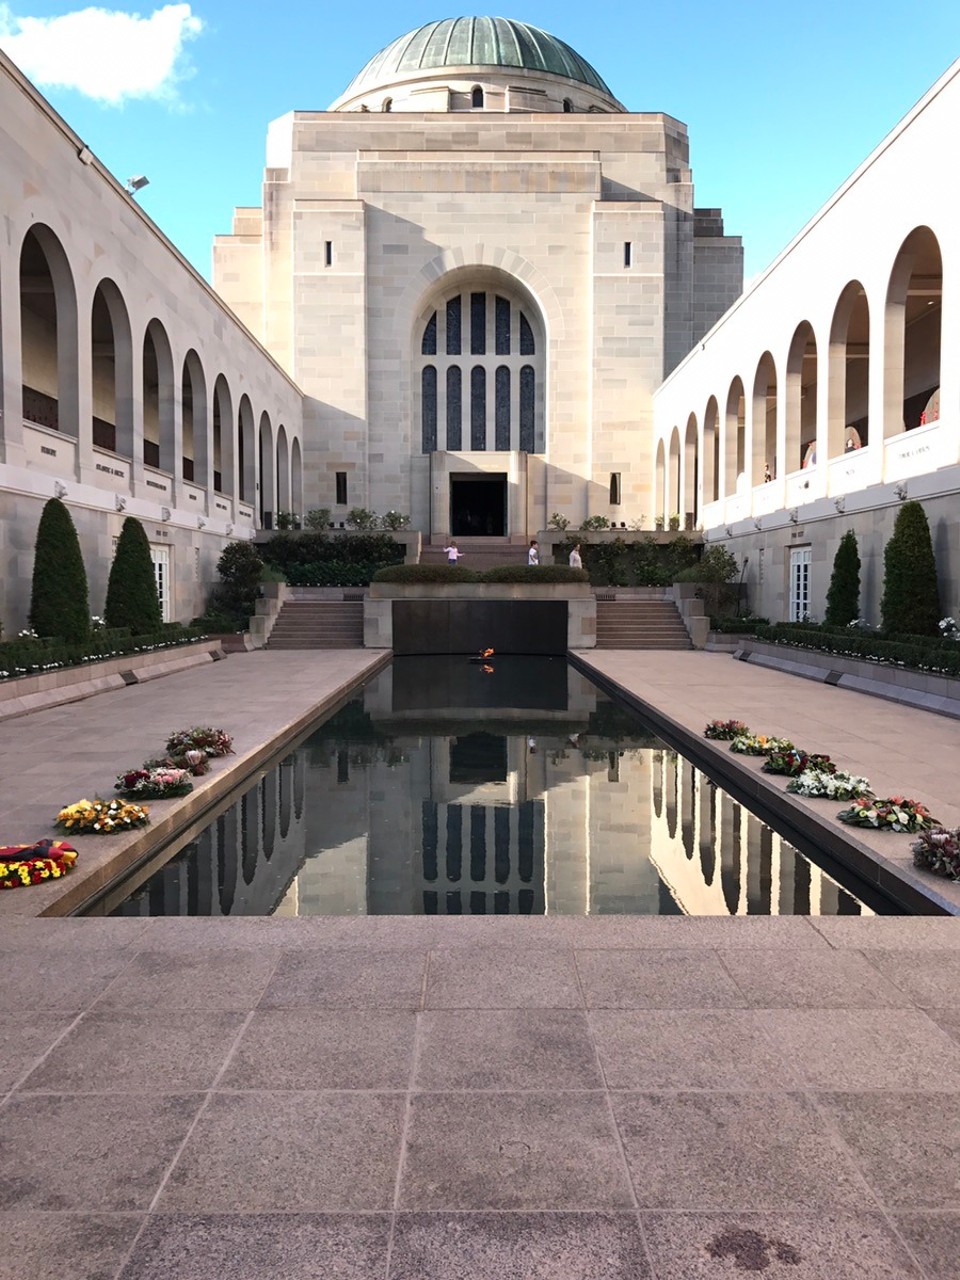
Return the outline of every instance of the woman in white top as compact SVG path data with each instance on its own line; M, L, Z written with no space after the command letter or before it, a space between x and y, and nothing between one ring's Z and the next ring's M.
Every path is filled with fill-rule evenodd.
M445 549L447 560L448 565L456 565L463 553L459 549L455 541L451 540L449 544Z
M576 544L571 551L569 557L569 567L577 569L582 569L582 559L580 553L580 544Z

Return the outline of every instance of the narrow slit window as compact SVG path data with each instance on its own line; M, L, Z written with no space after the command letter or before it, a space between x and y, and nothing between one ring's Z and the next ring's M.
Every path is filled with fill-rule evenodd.
M477 86L472 89L472 108L483 108L484 104L484 92L482 88Z
M632 242L624 242L624 267L629 269L632 265Z
M333 258L333 242L328 240L324 245L324 263L326 267L332 266Z
M610 473L609 496L610 505L621 505L622 499L621 472Z
M339 471L335 473L336 505L346 505L348 500L347 493L347 473Z

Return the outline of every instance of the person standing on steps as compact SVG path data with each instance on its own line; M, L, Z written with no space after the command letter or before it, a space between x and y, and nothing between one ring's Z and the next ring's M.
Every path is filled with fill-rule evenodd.
M569 567L576 569L583 569L580 551L580 544L578 543L572 549L569 556Z
M456 542L452 538L445 550L448 565L455 566L463 554L458 547Z
M540 562L538 543L536 539L531 539L528 551L528 566L539 566Z

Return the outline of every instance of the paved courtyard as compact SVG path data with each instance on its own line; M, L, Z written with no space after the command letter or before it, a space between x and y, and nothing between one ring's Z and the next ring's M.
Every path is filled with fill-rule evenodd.
M46 919L0 918L0 1099L0 1280L693 1280L761 1273L773 1280L956 1280L960 1250L960 924L954 918L594 918ZM692 717L737 714L784 733L801 713L835 751L842 734L878 738L908 714L901 708L703 655L609 655L596 657ZM220 684L192 697L202 718L286 717L294 708L267 703L312 696L318 684L266 655L247 655L214 668ZM58 778L90 768L83 743L100 742L119 693L54 712L82 731L61 737ZM189 673L134 690L157 699L158 728L184 708ZM19 722L22 752L5 758L4 786L16 787L16 767L37 768L29 717ZM920 712L916 731L948 751L955 723ZM926 798L952 801L946 766ZM896 740L906 769L910 740Z

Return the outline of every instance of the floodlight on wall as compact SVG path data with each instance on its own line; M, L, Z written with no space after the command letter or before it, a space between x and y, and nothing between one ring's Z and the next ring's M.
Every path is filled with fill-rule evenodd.
M845 496L836 497L834 504L837 512L841 514L845 512Z
M908 493L907 485L904 483L896 484L894 492L900 501L904 501L907 497Z
M125 497L117 494L115 496L115 508L117 512L122 512L126 510L127 501Z
M78 159L85 165L89 165L93 160L93 154L85 144L82 144L78 152Z
M138 192L149 184L149 179L144 175L136 175L129 178L125 184L125 188L128 194L132 195Z

